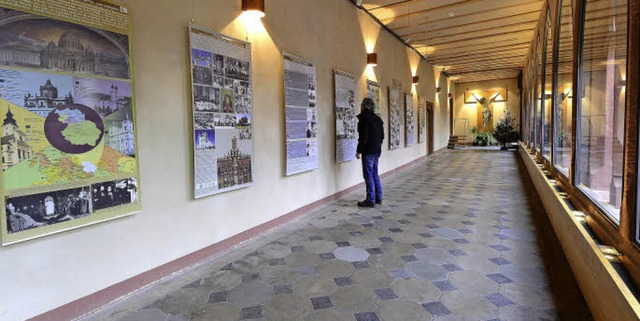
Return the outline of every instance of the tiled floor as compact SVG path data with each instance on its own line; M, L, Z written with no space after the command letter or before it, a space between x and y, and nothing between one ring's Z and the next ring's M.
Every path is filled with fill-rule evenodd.
M273 231L180 275L160 283L84 319L89 320L166 320L223 321L240 320L318 320L393 321L416 320L558 320L561 313L557 310L538 244L534 217L540 206L528 194L532 191L523 181L515 152L454 151L417 165L384 181L385 203L373 209L359 209L355 205L362 193L355 194ZM553 264L566 264L561 259Z

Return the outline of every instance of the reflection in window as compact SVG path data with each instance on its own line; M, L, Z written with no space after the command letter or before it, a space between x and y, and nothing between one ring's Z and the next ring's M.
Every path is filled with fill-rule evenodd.
M558 45L558 80L556 89L555 114L555 139L554 164L559 171L568 177L571 158L572 120L573 75L572 71L573 67L573 9L571 0L562 0L562 4L559 14L561 15Z
M598 1L587 0L585 9L582 52L583 56L581 71L582 89L579 145L578 179L579 187L591 198L604 208L618 222L622 195L624 130L627 42L627 0Z
M541 110L542 88L542 74L543 70L542 55L542 46L539 34L537 39L536 54L536 84L537 82L535 98L534 123L534 144L536 150L540 151L540 136Z
M551 32L552 25L549 10L547 10L546 18L545 53L544 70L545 80L544 89L542 93L543 115L544 115L543 124L543 128L542 155L549 161L551 154L551 107L552 101L551 97L552 87L553 48L553 38Z

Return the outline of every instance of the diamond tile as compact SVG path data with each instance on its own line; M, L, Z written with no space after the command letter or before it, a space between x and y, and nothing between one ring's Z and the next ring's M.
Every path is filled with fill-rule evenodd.
M395 241L392 238L388 237L380 237L379 240L383 243L390 243Z
M291 284L285 284L283 285L278 285L274 286L274 289L275 295L292 294L293 292L293 288Z
M320 297L312 298L310 299L314 310L324 309L331 308L333 307L333 303L332 303L330 298L325 296L326 297Z
M432 283L442 291L452 291L457 289L453 284L446 280L442 280L440 281L436 281Z
M499 258L493 258L489 259L489 260L498 265L506 265L511 263L511 262L503 258L497 257Z
M507 306L513 304L514 304L514 302L499 293L492 293L488 295L485 297L495 305L495 306L500 307Z
M380 321L380 320L375 312L363 312L354 314L356 321Z
M490 245L490 247L495 249L499 251L509 251L512 249L508 247L501 244L496 244L494 245Z
M458 266L454 264L444 264L443 267L445 270L451 272L462 271L463 269Z
M343 286L352 285L353 283L353 282L350 277L338 277L333 279L337 286Z
M254 306L252 307L248 307L242 308L242 320L246 320L262 318L263 311L263 307L261 306Z
M450 315L451 313L442 303L438 302L431 302L427 303L423 303L422 305L428 312L434 316L438 317L439 316L443 316Z
M485 275L489 278L495 282L499 284L509 283L513 282L512 280L505 276L499 273L495 273L497 274L491 274Z
M391 288L383 288L381 289L374 289L374 291L378 297L379 298L382 300L389 300L397 298L397 296L393 291Z

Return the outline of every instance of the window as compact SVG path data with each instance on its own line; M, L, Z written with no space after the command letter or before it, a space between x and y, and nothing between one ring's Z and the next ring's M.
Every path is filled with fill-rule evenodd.
M613 219L618 222L622 197L623 161L627 52L627 9L628 5L626 0L614 0L606 1L586 0L581 32L582 42L581 51L582 55L580 79L581 83L580 92L581 97L578 109L578 142L577 181L578 187Z
M542 46L539 34L536 43L536 55L535 59L536 73L536 86L534 104L534 141L534 145L536 150L540 151L540 138L541 110L542 88L542 75L543 69L542 58Z
M568 178L571 159L572 121L573 71L573 9L571 0L562 0L559 10L560 22L556 35L557 39L556 44L557 56L557 80L554 93L556 98L555 103L554 136L555 142L554 159L553 157L555 167L566 177Z
M542 156L548 160L551 160L551 111L552 97L551 95L553 86L552 81L553 55L553 38L551 34L552 29L551 16L549 10L547 10L546 17L545 43L544 68L543 77L544 75L544 90L542 91L541 100L543 117L542 130Z

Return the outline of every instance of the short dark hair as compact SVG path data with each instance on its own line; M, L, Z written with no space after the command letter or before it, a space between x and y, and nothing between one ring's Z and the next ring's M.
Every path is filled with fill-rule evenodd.
M373 99L366 97L368 98L364 98L361 104L361 106L368 110L369 110L373 111L375 108L375 104L373 100Z

